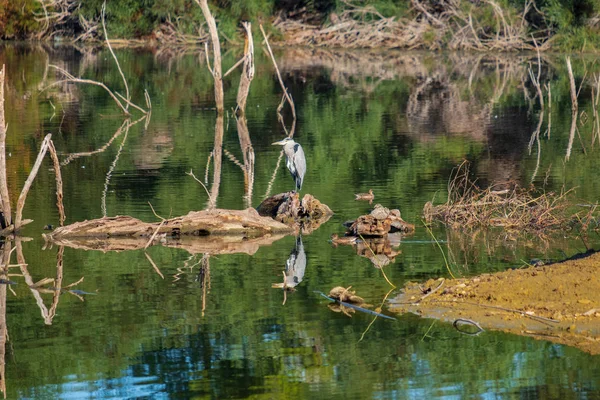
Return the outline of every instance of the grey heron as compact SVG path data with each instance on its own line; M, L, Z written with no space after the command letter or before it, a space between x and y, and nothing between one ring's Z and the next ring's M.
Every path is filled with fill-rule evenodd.
M297 143L289 137L271 144L276 145L281 145L286 156L286 165L292 176L295 182L295 186L296 192L300 191L306 170L306 160L304 152L300 144Z

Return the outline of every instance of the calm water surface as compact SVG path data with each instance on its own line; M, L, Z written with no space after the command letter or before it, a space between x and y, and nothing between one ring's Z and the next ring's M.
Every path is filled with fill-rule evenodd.
M402 314L394 321L356 312L352 317L333 311L319 294L337 286L352 286L370 305L383 305L396 294L379 270L349 247L331 247L329 235L344 232L341 223L371 210L368 202L355 202L353 193L374 189L377 203L400 209L405 219L418 225L416 234L402 238L394 261L382 270L394 285L448 275L442 254L420 222L425 202L444 203L449 173L463 160L469 160L480 185L511 182L526 186L532 183L549 191L576 188L576 197L585 203L595 203L600 195L598 140L593 129L591 77L599 75L599 66L585 57L573 59L577 84L586 76L580 95L581 120L568 157L571 108L564 58L553 56L541 61L540 80L552 87L551 107L542 111L527 69L538 70L536 55L489 56L458 54L340 52L296 49L277 54L284 79L295 100L298 116L295 139L303 145L309 163L303 192L312 194L335 210L335 216L311 234L301 237L307 264L294 293L285 294L271 285L281 282L287 259L297 246L295 237L285 237L267 246L232 254L191 254L185 250L154 246L147 250L163 276L156 272L143 251L105 252L46 246L41 236L45 224L58 224L51 164L46 160L28 197L25 216L34 220L23 233L32 239L18 243L27 266L10 268L14 285L0 285L0 311L4 313L9 337L3 353L2 379L7 398L360 398L600 398L600 358L573 348L504 333L486 332L476 337L463 335L444 323ZM0 62L7 65L6 110L9 136L7 141L9 185L14 202L32 166L44 134L51 133L63 165L67 222L124 214L156 222L149 201L160 216L174 216L207 207L207 193L186 172L192 171L211 188L215 173L214 140L215 118L212 82L201 54L174 55L144 50L117 50L135 102L145 105L143 93L147 89L153 105L152 117L119 132L124 120L110 97L101 88L61 83L45 91L39 90L61 79L48 64L56 65L84 78L100 80L123 94L122 81L107 50L2 44ZM253 184L250 199L242 170L244 160L233 112L239 74L234 72L225 82L226 102L218 207L238 209L258 205L267 193L278 193L293 188L284 164L276 168L280 148L269 145L285 135L275 113L282 95L269 60L259 51L247 112L247 124L255 156ZM533 236L516 237L489 230L474 237L438 228L434 229L455 275L466 276L520 266L534 258L560 260L599 245L595 234L585 243L574 235L546 240ZM62 287L81 280L74 288L91 294L73 294L31 289L27 284L58 276L57 264L62 266ZM236 48L224 57L224 69L232 65L240 55ZM104 152L68 157L102 148L110 141ZM541 119L539 141L530 141Z

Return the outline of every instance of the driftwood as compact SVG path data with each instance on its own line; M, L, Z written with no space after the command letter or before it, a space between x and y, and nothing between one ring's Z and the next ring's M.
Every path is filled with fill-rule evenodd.
M404 221L401 217L400 211L396 209L390 210L378 204L370 214L358 217L352 224L349 229L348 234L354 236L384 236L389 233L398 232L413 232L415 228L414 225Z
M267 246L284 237L283 233L267 234L253 238L248 238L243 235L212 235L201 237L184 236L175 238L162 236L158 239L150 243L167 247L185 250L191 254L224 254L245 253L251 255L255 254L261 246ZM92 237L58 238L43 234L44 239L52 245L66 246L72 248L84 250L93 250L105 252L115 252L144 249L148 243L148 239L144 237L110 237L106 238Z
M338 286L331 289L328 296L336 300L350 303L355 304L364 304L364 299L360 297L355 295L355 291L348 290L352 287L345 288L340 286Z
M291 233L292 229L286 225L268 218L262 217L254 209L250 208L245 210L229 210L217 209L191 212L184 216L178 217L155 223L148 223L132 217L126 216L106 217L88 221L79 222L57 229L46 237L51 240L70 240L76 238L113 238L117 237L130 238L149 238L158 230L157 238L186 236L200 236L234 234L253 238L268 234L282 233L281 234Z
M287 192L272 196L264 200L256 209L261 216L270 217L278 221L293 227L305 234L312 232L329 219L333 213L329 207L318 200L311 195L307 193L300 202L299 194L294 192Z

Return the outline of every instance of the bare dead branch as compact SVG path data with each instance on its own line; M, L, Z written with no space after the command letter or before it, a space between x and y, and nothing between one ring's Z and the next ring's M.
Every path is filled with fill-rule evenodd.
M105 179L105 183L102 195L101 202L101 209L104 217L108 216L107 215L106 200L108 190L108 186L113 172L119 159L121 153L126 141L131 124L129 122L125 127L125 133L123 139L115 157L108 171Z
M47 86L41 90L46 90L52 87L60 84L66 82L82 83L91 84L102 88L109 93L109 94L117 104L124 114L130 115L129 111L127 110L112 91L103 83L92 80L76 78L65 70L57 66L53 65L48 66L57 70L63 74L67 79L55 82Z
M21 227L22 214L28 192L36 176L45 154L48 149L52 134L48 134L44 139L40 148L37 158L31 171L25 183L17 202L16 214L15 218L14 229L16 233Z
M4 102L4 83L6 74L4 65L2 65L2 69L0 71L0 205L4 221L8 227L12 222L10 198L8 188L6 169L6 134L7 128L5 123Z
M60 164L53 141L50 139L48 149L52 158L55 175L56 184L56 188L57 206L59 214L59 225L63 227L66 216L65 218L65 212L63 202L63 185Z
M250 88L250 85L255 73L254 62L254 46L250 22L242 22L245 33L245 50L243 60L243 71L240 80L236 102L237 102L237 108L243 114L245 113L246 103Z
M280 85L289 104L291 108L295 127L296 114L294 102L292 98L284 84L278 67L268 40L261 23L259 27L262 34L265 40L265 43L269 54L274 66ZM293 136L293 129L290 135Z
M207 23L213 48L213 68L211 72L214 78L215 90L215 99L217 111L220 115L224 110L224 97L222 81L221 52L219 38L215 20L211 13L206 0L195 0L200 7ZM207 60L208 58L208 51L207 53Z
M156 273L163 279L165 279L164 276L160 270L152 259L149 254L145 252L144 254L151 264Z
M107 32L105 22L106 0L103 3L101 10L101 19L105 40L111 54L116 64L124 84L126 92L125 98L128 105L131 105L130 101L131 97L130 96L128 84L123 72L120 66L118 59L115 54L110 43ZM126 107L126 111L129 106ZM144 112L141 108L142 112Z

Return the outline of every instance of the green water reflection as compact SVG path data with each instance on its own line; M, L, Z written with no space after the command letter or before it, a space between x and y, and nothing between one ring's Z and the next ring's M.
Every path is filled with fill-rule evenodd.
M443 202L450 170L464 159L471 161L474 174L482 185L513 180L526 187L531 181L549 191L575 187L580 201L594 204L600 195L598 145L591 107L592 78L600 69L590 58L573 59L577 84L586 76L580 95L580 110L588 116L580 122L569 159L565 161L571 122L571 107L564 58L543 58L540 81L550 82L553 103L542 112L535 95L528 73L529 63L537 73L536 55L498 56L414 53L341 53L318 50L290 50L277 54L284 79L296 101L298 120L295 137L307 153L308 169L303 188L336 211L332 219L302 241L308 264L295 292L285 295L271 285L279 283L296 239L290 236L246 253L201 255L155 245L147 251L165 278L154 270L143 251L104 252L45 247L40 235L45 224L57 224L53 174L46 160L29 195L24 215L35 220L23 232L34 240L22 242L22 251L32 282L57 275L57 259L62 261L62 286L86 278L75 287L93 295L41 293L43 308L21 276L10 276L18 285L0 285L10 340L6 344L4 374L8 398L150 397L155 398L332 398L429 398L433 397L540 398L594 398L600 396L599 358L572 348L501 333L487 332L474 338L462 335L446 324L404 315L389 321L358 313L351 318L332 311L315 291L327 292L335 285L352 286L369 304L380 305L390 289L379 269L348 247L331 247L329 235L343 232L341 223L369 210L369 203L355 201L353 193L374 189L376 202L402 210L403 218L418 225L415 235L403 238L395 262L384 268L387 276L398 288L407 281L448 275L442 256L420 224L420 212L427 201ZM202 54L175 56L151 50L117 50L134 99L142 104L146 88L154 104L150 123L141 122L118 134L104 152L72 159L63 169L67 223L101 217L104 196L107 215L129 215L156 222L148 201L162 217L205 208L209 199L203 188L185 173L191 170L203 181L214 141L213 85ZM7 64L8 179L14 201L34 161L43 135L51 133L61 157L102 148L122 126L123 118L108 95L97 87L63 84L41 93L40 89L60 78L46 63L55 64L85 78L100 80L120 91L122 82L108 52L61 47L2 45L0 63ZM474 238L437 228L434 232L450 258L455 274L470 275L517 266L533 258L560 259L585 250L587 246L575 235L544 240L536 236L513 238L491 231ZM255 158L251 206L257 206L268 191L281 149L269 144L284 136L275 114L282 95L268 59L258 51L255 76L248 101L247 123ZM226 105L218 207L239 209L247 206L242 150L233 113L238 76L225 81ZM289 190L291 181L283 165L276 174L271 193ZM234 64L240 52L234 49L223 58L226 67ZM542 115L540 140L528 145ZM106 185L106 175L122 145L118 160ZM592 235L586 244L597 249L598 240ZM206 173L212 184L214 168Z

